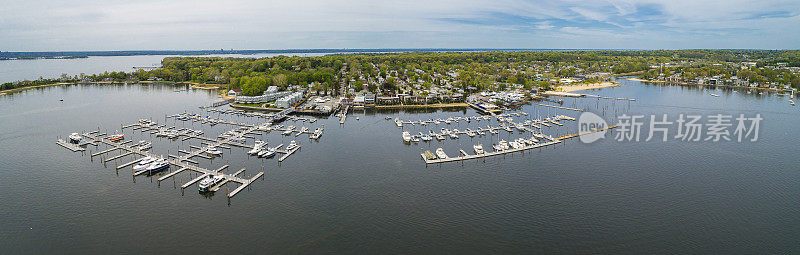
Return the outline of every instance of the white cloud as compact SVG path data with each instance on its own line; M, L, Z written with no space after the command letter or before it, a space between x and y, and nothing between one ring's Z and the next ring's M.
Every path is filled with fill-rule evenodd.
M615 0L601 1L587 0L543 1L521 0L416 0L404 1L370 0L339 1L319 0L267 1L248 0L222 1L199 0L195 1L91 1L87 0L63 1L28 0L5 3L0 10L0 50L36 51L47 50L201 49L220 48L351 48L400 47L457 47L462 44L477 47L527 47L531 45L543 48L561 47L561 43L544 38L570 37L582 39L579 48L592 48L596 45L609 45L621 48L635 46L639 48L664 47L665 41L671 45L698 45L704 47L727 47L731 45L745 45L749 47L794 47L800 32L790 26L798 23L799 2L786 0L752 1L741 0L709 1L683 0L662 1L650 0ZM719 37L705 44L694 41L710 35ZM634 43L616 39L621 37L638 39ZM407 38L408 35L425 35L425 38ZM773 38L776 42L767 44L763 38ZM682 42L675 37L685 38Z

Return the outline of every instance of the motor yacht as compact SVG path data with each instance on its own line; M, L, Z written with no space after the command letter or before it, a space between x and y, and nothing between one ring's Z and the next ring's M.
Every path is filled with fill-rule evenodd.
M404 142L410 142L412 138L412 137L409 132L405 131L403 132L402 133L402 138Z
M438 148L436 151L437 156L441 159L445 159L449 157L445 154L445 153L442 148Z
M141 151L145 151L151 149L152 147L152 143L147 141L140 141L137 147L137 149Z
M162 158L158 158L160 159L157 159L149 165L146 169L147 170L149 175L151 175L165 170L169 168L169 163L166 159Z
M68 136L70 144L71 143L76 144L80 144L82 137L77 133L73 133Z
M287 151L290 151L298 147L299 146L296 142L295 140L292 140L288 146L286 148Z
M482 145L481 144L477 144L473 146L473 148L476 154L483 154L486 152L483 149Z
M205 178L198 183L198 190L201 192L208 192L210 188L224 180L224 176L216 174L218 175L210 175Z
M251 150L247 152L250 155L254 155L259 153L263 148L266 144L266 142L259 140L257 140Z
M133 170L136 171L144 170L145 169L156 160L156 158L148 156L147 156L143 158L137 163L137 164L133 166Z
M222 154L222 151L221 151L214 146L209 145L207 148L206 152L211 155L217 156Z

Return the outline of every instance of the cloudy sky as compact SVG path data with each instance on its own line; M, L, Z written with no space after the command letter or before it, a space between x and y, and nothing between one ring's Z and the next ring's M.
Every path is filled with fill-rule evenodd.
M727 48L800 49L800 0L662 0L570 0L566 1L500 0L485 1L465 0L359 0L339 1L317 0L262 1L254 0L213 1L205 0L167 1L134 0L74 1L4 0L0 9L0 51L114 50L263 49L336 48L615 48L642 49Z

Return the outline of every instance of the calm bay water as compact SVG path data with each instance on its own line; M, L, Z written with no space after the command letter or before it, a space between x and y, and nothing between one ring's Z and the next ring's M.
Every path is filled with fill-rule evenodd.
M588 145L572 139L562 144L503 157L427 166L420 160L419 151L440 148L455 156L459 147L471 152L471 145L518 137L522 134L502 131L499 135L406 145L401 142L400 131L386 116L410 120L478 115L471 109L410 111L356 112L341 126L337 118L321 119L315 123L287 122L281 124L325 128L325 135L316 143L304 136L287 138L275 132L260 137L274 146L296 138L304 147L283 162L247 157L242 148L225 149L222 158L198 160L203 167L216 168L229 163L228 173L246 167L245 176L253 176L263 167L265 176L229 201L222 192L209 197L198 194L195 188L175 189L171 178L159 184L147 176L131 177L130 168L114 171L113 161L104 166L96 156L92 161L87 153L71 152L55 144L56 137L99 128L108 134L143 117L174 126L205 130L205 136L213 137L233 127L167 120L164 115L187 111L255 124L259 119L206 113L196 107L216 101L214 91L195 90L174 92L182 87L150 85L62 86L34 89L0 98L0 187L4 206L0 208L0 249L6 253L203 253L214 252L279 253L613 253L800 253L800 207L800 178L796 129L800 122L798 108L789 105L786 98L725 90L711 91L678 86L656 86L621 79L623 86L588 92L593 94L639 99L635 102L588 99L565 99L564 106L588 109L609 119L619 114L718 114L760 114L763 118L758 142L687 142L681 141L617 142L611 133L604 139ZM153 140L155 152L164 155L199 144L199 140L173 141L126 129L126 140ZM448 125L405 127L411 132L496 125L496 120ZM534 115L562 114L577 117L575 112L529 105L521 110ZM578 124L565 121L565 127L543 128L545 134L572 134ZM182 172L174 178L177 185L194 177ZM126 156L119 164L134 159Z
M160 66L163 58L170 57L179 57L170 55L139 55L135 56L94 56L85 58L67 59L44 59L22 60L0 60L0 83L10 82L24 80L35 80L41 77L46 78L58 78L63 73L73 76L83 73L87 75L117 71L132 72L134 67L147 67ZM326 53L282 53L278 54L266 53L244 55L240 54L223 54L201 55L205 57L224 57L255 58L272 57L280 55L291 56L317 56L326 55Z

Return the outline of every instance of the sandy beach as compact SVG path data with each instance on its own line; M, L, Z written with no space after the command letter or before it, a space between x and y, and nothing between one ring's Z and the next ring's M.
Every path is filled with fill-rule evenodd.
M561 86L557 87L555 91L564 92L571 92L591 89L595 89L609 87L616 87L620 86L617 83L613 82L601 82L603 83L581 84L571 85Z

